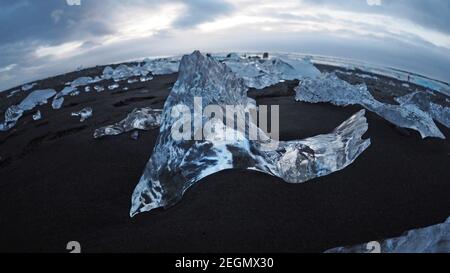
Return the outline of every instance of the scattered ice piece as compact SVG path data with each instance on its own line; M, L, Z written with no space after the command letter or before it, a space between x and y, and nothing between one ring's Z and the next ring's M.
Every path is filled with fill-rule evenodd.
M175 140L172 136L172 129L180 121L172 116L172 109L178 105L185 105L191 114L194 108L194 97L201 97L204 105L219 105L222 110L228 105L242 106L237 108L241 117L257 107L255 101L247 97L247 89L242 80L225 65L196 51L190 55L184 56L181 62L178 80L166 101L162 116L162 122L158 139L152 155L132 196L131 216L162 207L167 208L179 202L187 189L203 178L226 169L248 169L262 172L279 177L290 183L300 183L341 170L349 165L364 151L370 146L370 140L361 139L368 128L364 110L354 115L331 133L297 141L281 142L271 140L251 119L248 125L250 130L256 129L260 137L258 141L251 141L238 130L226 126L224 120L202 116L203 124L210 123L215 130L206 133L203 140ZM231 137L235 134L241 137Z
M304 79L296 89L296 100L299 101L313 103L331 103L338 106L343 106L359 104L368 110L373 112L379 115L388 121L402 128L409 128L417 131L421 134L422 138L433 137L445 139L445 137L436 125L429 113L425 112L415 105L411 104L393 105L382 103L376 100L370 93L365 84L357 85L352 85L340 79L333 73L325 73L319 77Z
M152 76L144 76L140 78L140 82L146 82L154 79L153 78Z
M38 83L34 83L30 84L27 84L22 86L22 91L28 91L35 87L37 84Z
M126 82L128 82L128 84L133 84L140 81L138 80L140 79L130 79Z
M93 113L93 109L91 107L87 107L78 112L74 112L70 115L80 117L80 122L83 122L89 118L92 117Z
M91 90L90 86L86 86L85 88L85 92L91 92Z
M128 87L124 87L123 89L124 91L128 91L130 89Z
M153 109L149 107L147 108L134 109L127 117L127 118L113 125L108 126L97 129L94 133L94 138L100 138L106 136L110 136L117 135L135 130L149 130L154 129L159 127L161 123L161 116L162 110Z
M72 82L71 85L73 87L77 87L84 86L97 82L98 79L95 80L91 77L80 77Z
M64 102L64 97L68 95L72 95L73 92L75 95L79 94L77 88L72 86L67 86L69 87L66 87L61 91L54 97L52 104L53 109L60 109L62 106Z
M22 117L24 112L33 110L37 106L45 104L49 101L47 100L56 95L56 91L52 89L48 89L44 90L37 90L32 92L18 105L13 105L6 110L5 115L5 119L4 123L0 124L0 131L7 131L15 126L18 120Z
M105 90L104 87L97 85L95 85L94 88L98 93L103 92Z
M70 93L70 96L76 96L80 95L80 93L77 89L76 91Z
M403 83L402 86L406 88L410 88L410 85L407 83Z
M251 88L262 89L269 86L274 85L284 80L291 80L316 77L320 75L320 71L309 61L304 59L284 59L278 58L266 59L262 59L258 57L252 58L239 58L233 55L224 59L224 63L231 68L232 71L242 78L247 86Z
M108 80L112 78L113 77L114 69L112 67L108 66L106 67L105 67L102 74L102 78L106 80Z
M134 75L134 74L131 68L126 65L122 64L115 69L112 75L113 80L117 82L120 81L124 80Z
M18 89L16 90L11 91L9 95L8 94L7 98L11 98L12 97L16 94L22 91L23 90Z
M373 246L374 244L380 247L379 252L384 253L450 253L450 218L448 218L446 222L441 224L436 225L420 229L412 230L405 233L400 237L377 242L376 241L361 245L349 247L341 247L333 249L327 251L327 253L368 253L374 251Z
M33 120L36 121L41 119L42 117L41 112L38 110L33 116Z
M136 130L132 132L130 136L133 140L138 140L139 138L139 132L140 131Z
M180 58L178 57L170 57L172 58L150 59L145 59L144 62L143 69L145 69L150 72L154 75L166 75L170 74L177 73L179 68L180 62Z
M113 84L109 86L108 87L109 90L114 90L120 87L120 85L116 83L114 84Z

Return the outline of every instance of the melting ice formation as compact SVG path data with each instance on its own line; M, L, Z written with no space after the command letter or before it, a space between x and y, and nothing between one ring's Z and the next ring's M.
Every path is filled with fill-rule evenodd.
M370 141L361 138L368 128L364 110L350 118L331 133L297 141L284 142L270 141L268 136L258 127L259 141L252 141L237 130L227 127L223 120L202 116L203 124L209 123L216 129L203 137L205 140L198 141L190 140L175 140L171 134L171 128L177 123L170 113L173 107L180 104L187 106L192 113L194 106L194 97L201 97L204 105L218 105L223 108L227 105L242 105L246 110L256 107L254 101L247 97L247 88L242 80L225 65L198 52L182 57L178 80L166 101L162 116L162 122L156 146L141 179L132 196L131 216L160 207L170 207L179 201L186 190L201 179L214 173L228 169L247 169L260 171L281 178L290 183L299 183L343 169L353 162L370 145ZM256 128L256 124L250 121L247 128ZM228 134L238 134L240 138L230 138Z
M80 117L80 122L83 122L89 118L92 117L93 113L93 109L91 107L87 107L78 112L73 112L71 115L73 116Z
M20 104L11 106L6 110L5 115L5 120L3 124L0 124L0 131L6 131L10 129L15 126L17 122L23 115L25 111L29 111L33 110L37 106L46 104L48 100L56 94L56 91L52 89L47 89L45 90L37 90L30 93Z
M435 104L430 102L430 94L425 94L415 93L396 99L401 105L394 105L382 103L376 100L370 93L365 84L357 85L352 85L340 79L333 73L325 73L318 77L304 79L296 89L296 100L311 103L331 103L340 106L354 105L357 104L379 115L388 121L402 128L409 128L420 132L422 138L433 137L445 139L445 137L433 121L433 118L448 127L449 123L449 112L450 108Z
M445 223L432 226L421 229L413 230L407 232L400 237L385 240L379 243L381 253L450 253L450 219L449 217ZM361 245L349 247L341 247L329 250L327 253L366 253L374 250L369 246L373 245L369 243Z
M101 138L107 136L119 135L123 133L128 132L135 130L149 130L154 129L159 127L161 123L161 116L162 110L154 109L149 107L147 108L134 109L127 117L127 118L113 125L108 126L97 129L94 134L94 138Z

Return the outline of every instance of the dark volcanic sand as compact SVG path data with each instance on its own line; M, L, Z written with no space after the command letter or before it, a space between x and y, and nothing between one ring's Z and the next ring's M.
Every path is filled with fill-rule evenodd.
M367 114L372 145L354 164L340 172L299 185L288 184L279 179L255 172L234 170L218 173L205 179L188 191L180 204L166 211L162 210L141 214L134 218L129 217L131 195L150 156L158 134L158 130L141 133L138 141L131 140L129 134L97 140L92 137L94 129L123 119L133 108L147 106L162 107L170 88L176 80L176 75L161 76L126 93L83 93L78 97L66 97L64 108L58 111L51 110L50 104L40 108L44 119L35 123L29 114L20 121L16 128L6 133L0 133L0 251L7 252L64 252L68 241L80 241L83 252L320 252L337 246L354 244L399 235L405 230L441 223L450 215L450 202L448 196L450 189L450 141L433 139L421 140L418 133L408 130L400 130L372 113ZM341 108L325 104L295 103L292 89L296 83L288 82L267 89L256 96L259 104L279 104L281 108L281 139L286 140L300 139L329 132L360 109L356 107ZM94 117L83 123L69 114L88 106L94 107ZM73 75L49 80L38 87L61 85L66 81L73 79ZM19 99L20 95L7 101L2 93L0 99L1 109ZM450 137L450 130L440 126L445 136Z

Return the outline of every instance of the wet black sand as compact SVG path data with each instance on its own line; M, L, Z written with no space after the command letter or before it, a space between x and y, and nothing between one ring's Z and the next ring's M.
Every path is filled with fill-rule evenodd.
M29 114L21 120L16 128L7 133L0 133L0 252L64 252L68 241L79 241L84 252L318 252L334 247L400 235L405 230L441 223L450 215L450 158L450 144L449 140L421 139L418 133L408 130L399 130L372 113L367 114L372 145L355 163L343 171L300 185L289 185L279 179L249 171L226 171L208 177L188 191L181 203L166 211L161 210L129 218L131 194L140 177L158 136L158 130L141 133L138 141L131 140L129 134L98 140L91 138L95 129L122 119L134 108L147 106L162 107L170 88L176 79L176 75L160 76L125 93L83 93L78 97L67 97L63 109L54 112L49 104L41 108L43 120L34 122ZM358 107L341 108L325 104L314 105L294 102L292 90L294 83L288 82L267 89L256 97L260 104L279 104L281 111L281 139L286 140L298 139L329 132L357 111ZM88 106L94 107L94 117L83 123L69 114ZM55 86L69 80L67 75L58 81L52 78L38 87ZM11 103L0 93L0 109ZM440 126L446 136L450 138L450 130ZM20 95L11 99L19 100Z

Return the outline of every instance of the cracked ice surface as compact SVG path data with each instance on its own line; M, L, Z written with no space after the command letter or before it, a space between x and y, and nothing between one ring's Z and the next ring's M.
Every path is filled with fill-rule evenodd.
M80 117L80 122L83 122L89 118L93 116L93 109L91 107L87 107L78 112L74 112L70 115Z
M209 122L216 130L205 135L204 140L195 141L187 140L175 140L170 133L177 121L172 116L172 107L185 104L192 112L194 108L194 97L201 97L204 105L217 105L223 108L227 105L241 105L245 112L255 106L253 100L247 97L247 86L227 66L198 52L183 57L180 65L179 78L166 101L162 116L162 122L156 146L132 197L131 216L160 207L169 207L180 201L185 191L201 179L214 173L228 169L247 169L260 171L281 178L290 183L299 183L343 169L353 162L370 144L370 140L365 140L361 137L368 130L364 109L345 122L330 134L321 135L303 140L286 142L268 141L268 137L261 129L257 128L260 137L258 141L252 141L233 128L226 127L223 120L202 116L203 124ZM240 134L242 138L229 138L228 134ZM255 128L256 124L250 121L247 128Z
M147 108L134 109L127 117L127 118L113 125L108 126L97 129L94 134L94 138L100 138L106 136L110 136L117 135L135 130L149 130L154 129L159 127L161 123L161 116L162 110L153 109L149 107Z
M411 100L403 98L404 103L399 105L392 105L379 102L371 95L365 84L357 85L352 85L340 79L334 73L324 73L320 77L304 79L296 89L296 100L299 101L313 103L331 103L338 106L345 106L358 104L382 117L388 121L402 128L409 128L417 131L421 134L422 138L433 137L445 139L445 137L436 125L430 112L426 112L424 107L420 107L414 103L410 103Z
M381 247L381 253L450 253L450 219L449 217L445 223L444 223L420 229L412 230L407 232L403 235L401 237L389 239L379 242ZM362 245L347 247L341 247L333 249L327 251L327 253L362 253L369 252L368 244L364 244Z
M56 93L56 91L52 89L47 89L45 90L37 90L30 93L21 103L17 105L13 105L6 110L5 115L5 120L3 124L0 124L0 131L7 131L15 126L17 122L23 115L25 111L29 111L33 110L37 106L42 105L47 103L47 100L54 96Z
M230 54L229 57L222 58L223 62L234 72L243 79L247 87L259 89L274 85L282 81L316 77L322 73L308 60L299 58L278 58L265 59L257 57L249 58L242 58L235 54Z

